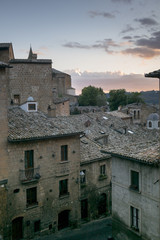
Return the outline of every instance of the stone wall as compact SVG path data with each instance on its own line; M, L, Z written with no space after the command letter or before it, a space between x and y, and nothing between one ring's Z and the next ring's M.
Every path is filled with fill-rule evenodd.
M14 99L14 95L20 95L20 104L21 104L27 101L28 97L33 96L34 100L38 102L38 109L44 112L47 112L48 105L52 105L51 104L53 100L53 95L52 90L54 86L52 79L52 75L51 62L50 64L44 63L12 63L10 64L14 67L10 69L9 76L10 83L9 87L10 91L10 99Z
M21 143L17 144L15 143L9 144L9 164L10 166L8 184L8 232L10 232L12 220L18 217L23 217L24 235L26 239L35 235L34 230L34 221L41 220L41 230L38 234L44 234L44 233L57 231L58 223L58 215L61 211L68 210L70 211L70 222L76 221L78 222L80 218L79 193L79 186L76 181L80 170L80 151L79 136L63 138L52 140L46 140L42 141ZM34 168L40 167L40 179L26 183L20 180L19 176L20 176L19 170L24 170L24 150L34 150ZM32 187L37 187L37 198L38 204L32 207L26 207L26 190ZM59 197L59 180L68 179L68 190L69 194L63 197ZM61 145L68 145L68 161L61 161Z

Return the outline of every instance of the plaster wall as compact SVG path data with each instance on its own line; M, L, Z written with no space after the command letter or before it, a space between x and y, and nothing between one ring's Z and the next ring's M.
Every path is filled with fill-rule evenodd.
M138 235L140 235L145 239L151 239L158 240L160 236L160 224L159 226L160 218L160 184L158 180L160 175L159 174L160 172L158 167L151 167L151 166L128 160L120 159L114 157L112 160L112 210L113 218L123 223L126 227L131 229L131 220L130 207L133 206L139 210L139 216L140 222ZM139 192L130 189L130 177L131 179L130 172L132 170L139 172Z

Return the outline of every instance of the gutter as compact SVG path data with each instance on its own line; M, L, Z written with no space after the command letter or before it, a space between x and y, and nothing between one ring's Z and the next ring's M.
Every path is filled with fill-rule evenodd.
M59 138L66 137L74 136L82 134L82 132L78 132L76 133L72 133L59 135L51 136L35 137L29 138L13 139L12 140L9 136L8 138L8 142L12 143L21 142L27 142L31 141L44 140L55 139Z

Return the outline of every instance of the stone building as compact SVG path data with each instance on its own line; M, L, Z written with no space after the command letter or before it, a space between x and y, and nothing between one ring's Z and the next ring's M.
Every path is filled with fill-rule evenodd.
M153 113L149 115L147 119L147 128L150 129L159 129L160 127L160 119L158 113Z
M135 124L139 124L143 126L146 126L147 124L147 119L149 115L149 114L158 112L158 109L154 106L149 105L140 103L132 103L134 104L129 104L125 106L120 109L120 112L122 112L128 115L132 118L132 123Z
M151 239L158 240L160 237L160 227L159 223L160 215L160 185L159 181L160 173L160 166L159 168L160 157L159 146L157 145L150 148L146 148L146 151L140 154L138 159L138 154L135 154L135 159L132 155L132 157L124 155L112 153L112 215L115 222L114 232L114 236L118 236L122 231L129 239L134 240L138 239L153 240ZM121 168L121 171L117 170Z
M72 102L78 100L75 96L75 90L71 86L71 76L67 74L52 68L52 60L48 59L38 59L36 54L32 53L32 48L30 48L29 54L27 59L17 59L14 57L13 48L11 43L0 43L0 60L12 66L9 70L8 74L9 76L9 100L11 100L13 104L21 104L25 102L28 97L32 96L39 104L37 109L47 113L48 106L54 107L54 99L56 102L56 98L68 97ZM57 104L56 109L59 116L61 108L59 109ZM69 113L69 109L65 111ZM65 106L68 108L68 105Z

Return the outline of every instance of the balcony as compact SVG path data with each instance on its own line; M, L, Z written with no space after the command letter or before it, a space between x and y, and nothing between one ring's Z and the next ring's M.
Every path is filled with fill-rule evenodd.
M19 170L19 176L21 183L25 184L26 183L34 182L39 180L41 176L40 175L40 167L36 168L31 168L23 170Z

